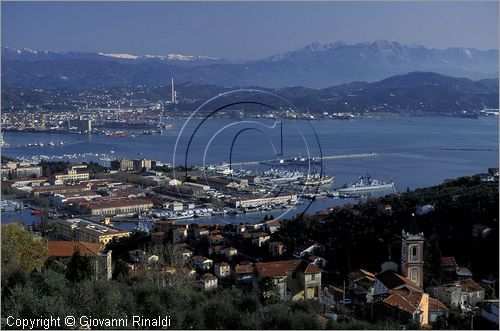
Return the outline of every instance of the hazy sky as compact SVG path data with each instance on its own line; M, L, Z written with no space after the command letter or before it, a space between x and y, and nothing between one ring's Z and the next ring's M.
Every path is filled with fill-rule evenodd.
M126 2L88 3L54 2L50 3L2 2L2 46L65 51L69 50L116 53L129 53L137 55L175 53L204 55L234 59L253 59L299 48L314 41L323 43L341 40L348 42L369 41L384 39L406 43L415 43L437 48L456 46L473 47L481 49L498 48L498 2L356 2L352 3L338 2L259 2L255 3L241 2L230 3L226 2L203 3L189 2L154 2L144 3Z

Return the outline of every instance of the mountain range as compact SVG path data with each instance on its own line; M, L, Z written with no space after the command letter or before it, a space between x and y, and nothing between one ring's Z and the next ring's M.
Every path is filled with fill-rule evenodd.
M52 89L69 88L75 89L93 87L115 87L137 85L148 85L152 86L169 84L171 76L179 82L192 82L198 84L214 84L222 86L259 86L273 88L300 86L312 88L322 88L357 81L374 82L391 76L403 74L414 71L429 71L445 75L475 79L498 78L498 50L479 50L472 48L459 48L435 49L413 44L408 45L382 40L350 44L339 42L327 44L312 43L301 49L274 55L263 59L248 61L235 61L204 56L174 54L158 55L110 54L105 53L40 51L27 49L2 48L2 85L11 87Z
M276 94L290 101L302 112L318 113L329 112L377 113L413 115L441 115L462 116L464 112L477 114L484 108L498 109L499 88L498 79L485 79L474 81L467 78L456 78L430 72L413 72L402 75L397 75L375 82L354 82L321 89L302 87L288 87L276 89L260 87L252 87ZM7 112L13 109L28 109L35 106L50 110L78 110L90 106L108 108L110 101L129 100L131 95L140 102L149 103L170 101L171 92L169 84L161 86L140 86L105 88L99 89L93 88L86 91L69 89L57 90L24 89L4 87L2 91L2 110ZM216 95L234 89L234 87L226 87L210 84L199 84L191 82L177 84L176 90L179 104L169 106L177 112L190 112L202 103ZM256 100L273 105L277 100L265 94L258 94Z

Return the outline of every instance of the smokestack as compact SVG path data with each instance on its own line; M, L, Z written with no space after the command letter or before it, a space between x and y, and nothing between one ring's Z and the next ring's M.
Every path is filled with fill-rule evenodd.
M174 79L172 76L171 81L171 101L172 103L176 103L176 94L174 84Z

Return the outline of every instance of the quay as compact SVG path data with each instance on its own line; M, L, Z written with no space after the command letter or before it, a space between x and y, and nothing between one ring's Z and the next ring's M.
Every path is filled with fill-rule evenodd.
M325 160L339 159L356 158L373 157L378 156L381 154L372 152L373 153L365 153L351 154L339 155L323 156L322 159ZM254 161L240 162L232 163L233 167L234 166L255 165L263 163L268 163L274 161L272 160L267 160L263 161ZM319 157L315 157L312 159L319 159Z

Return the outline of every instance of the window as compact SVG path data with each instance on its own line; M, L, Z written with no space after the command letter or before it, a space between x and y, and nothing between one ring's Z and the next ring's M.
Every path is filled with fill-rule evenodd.
M316 275L315 274L311 274L311 281L315 281L316 277Z
M413 282L418 284L418 269L414 268L411 268L410 271L410 278Z
M419 260L418 253L418 246L416 245L412 245L411 248L411 255L410 260L413 261L417 261Z

